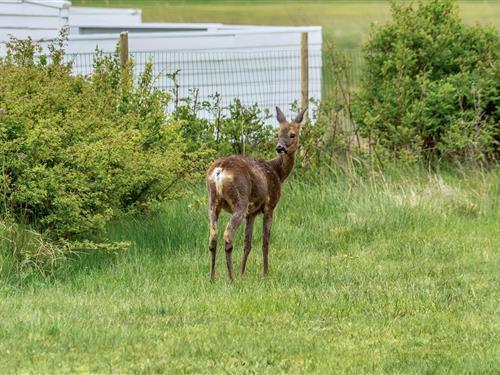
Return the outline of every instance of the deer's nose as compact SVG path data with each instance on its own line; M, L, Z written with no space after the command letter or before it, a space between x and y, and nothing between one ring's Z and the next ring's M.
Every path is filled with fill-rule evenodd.
M284 145L278 144L276 147L276 152L280 154L284 152L285 153L287 152L286 147L282 146Z

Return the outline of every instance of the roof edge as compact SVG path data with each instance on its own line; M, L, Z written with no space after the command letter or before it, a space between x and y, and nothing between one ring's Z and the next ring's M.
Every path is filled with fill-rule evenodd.
M22 3L26 3L31 4L47 7L53 8L64 9L69 9L71 6L71 2L66 0L22 0Z

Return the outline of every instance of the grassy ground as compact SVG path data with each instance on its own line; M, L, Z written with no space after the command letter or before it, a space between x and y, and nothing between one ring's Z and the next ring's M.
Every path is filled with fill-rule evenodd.
M112 239L133 241L132 248L116 255L91 254L69 261L49 279L33 276L21 278L0 272L0 373L51 373L72 372L263 373L406 372L499 373L500 365L498 305L500 221L500 169L492 172L442 173L437 175L413 170L368 178L338 176L293 178L284 185L284 194L275 218L270 251L271 273L268 278L261 277L262 259L260 251L261 229L257 224L246 277L230 285L226 281L223 251L219 250L217 282L209 283L208 223L203 189L194 190L184 199L166 204L161 212L146 219L132 219L111 226ZM239 23L263 23L321 24L346 47L356 47L366 34L368 21L382 20L388 15L385 4L332 4L325 6L276 3L251 7L240 4L198 4L156 5L152 2L99 1L101 5L142 6L148 21L217 21ZM488 18L499 25L500 6L492 2L460 3L467 23ZM234 257L238 268L242 253L242 230L236 240ZM96 4L85 0L73 3Z
M261 230L258 224L247 275L229 286L221 250L218 255L218 280L213 284L208 281L207 219L203 190L194 191L189 198L166 204L163 212L146 220L130 220L111 227L112 238L132 240L135 246L119 255L89 255L71 261L52 278L0 279L0 373L118 372L265 373L406 372L498 373L500 369L498 305L500 220L500 170L492 172L444 173L439 175L410 171L396 177L380 176L369 179L338 177L291 179L284 187L284 195L275 218L270 251L271 272L268 278L261 277L262 258L260 251ZM234 248L237 267L242 254L241 229Z
M288 25L322 25L325 40L333 41L339 48L358 48L366 38L369 31L370 23L380 24L388 20L390 16L390 9L388 1L303 1L266 1L254 3L247 1L195 1L127 0L74 0L73 5L135 7L142 8L144 21L153 22L219 22L231 24ZM478 22L486 24L492 24L500 29L500 1L459 1L460 13L465 23L472 24Z

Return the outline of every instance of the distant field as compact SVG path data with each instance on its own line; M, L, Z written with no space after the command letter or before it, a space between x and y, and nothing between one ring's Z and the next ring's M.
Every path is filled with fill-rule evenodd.
M132 7L142 8L144 21L157 22L165 21L172 22L217 22L233 24L284 25L319 25L323 26L325 40L334 41L340 48L358 48L366 38L371 23L382 23L388 20L390 13L389 1L344 1L314 2L258 1L254 3L246 1L173 1L150 1L130 0L126 1L92 0L74 0L73 5ZM465 23L472 24L478 22L485 24L492 24L500 29L500 2L494 1L459 1L461 15Z

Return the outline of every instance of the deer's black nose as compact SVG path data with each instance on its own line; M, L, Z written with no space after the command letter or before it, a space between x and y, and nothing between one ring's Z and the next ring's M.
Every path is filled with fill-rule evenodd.
M280 154L282 153L286 153L287 151L285 147L283 145L279 144L276 147L276 152Z

